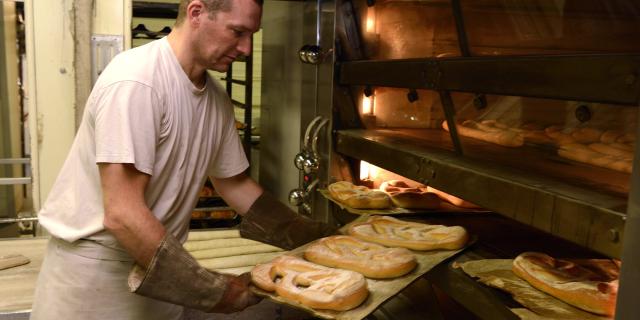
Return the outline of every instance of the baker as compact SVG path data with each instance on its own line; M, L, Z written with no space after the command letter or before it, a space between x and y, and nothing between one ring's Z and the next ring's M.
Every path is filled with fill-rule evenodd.
M82 122L68 156L48 197L39 214L39 222L52 234L37 283L31 319L181 319L185 307L212 312L232 313L260 301L248 289L250 277L225 275L204 269L183 249L182 244L187 238L190 215L206 177L210 176L217 191L230 206L243 216L240 228L241 236L289 249L333 232L330 226L301 217L264 192L258 184L245 174L248 164L235 128L233 108L224 90L205 72L209 68L224 73L237 57L250 54L252 34L258 31L262 12L262 0L181 0L176 24L169 36L117 55L98 79L87 102Z

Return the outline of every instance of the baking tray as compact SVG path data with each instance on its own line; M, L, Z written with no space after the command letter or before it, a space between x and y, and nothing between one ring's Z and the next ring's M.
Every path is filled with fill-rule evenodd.
M397 294L427 272L440 263L449 259L473 244L474 240L470 240L465 248L457 250L415 251L412 250L416 257L419 265L410 273L401 277L383 280L373 279L366 278L369 291L369 295L365 301L357 308L346 311L316 310L284 299L272 293L257 288L253 288L256 294L280 303L305 310L319 318L326 319L349 320L359 320L366 317L377 309L382 304ZM308 244L282 254L294 256L302 258L304 251L310 244ZM370 215L363 215L351 223L357 223L368 219ZM345 233L350 224L348 224L341 228L341 232Z
M515 275L511 270L513 259L484 259L465 262L457 265L468 275L476 279L486 285L508 292L518 302L525 308L511 308L512 311L522 319L529 320L558 319L593 320L601 320L612 319L584 311L568 304L533 287L529 283Z

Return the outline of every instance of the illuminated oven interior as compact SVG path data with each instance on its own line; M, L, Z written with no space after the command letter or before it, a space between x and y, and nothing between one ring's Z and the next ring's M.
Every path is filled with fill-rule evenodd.
M460 140L465 157L498 165L507 169L545 176L571 184L624 198L628 193L637 126L637 106L470 93L451 93ZM556 55L588 53L640 52L640 18L624 1L611 1L604 7L603 1L461 1L469 54L473 56ZM376 1L372 7L364 1L355 1L355 10L359 16L359 26L363 41L365 60L384 60L462 56L450 1ZM432 148L454 151L454 145L445 125L445 115L438 92L430 90L368 86L352 86L351 90L363 128Z

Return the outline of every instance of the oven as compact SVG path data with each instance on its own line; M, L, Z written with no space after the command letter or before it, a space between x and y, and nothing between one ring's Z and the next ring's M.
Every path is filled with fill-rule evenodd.
M402 178L414 184L424 184L479 205L482 210L426 212L412 215L411 219L465 225L477 238L477 242L457 258L433 269L424 277L438 295L441 307L453 312L462 306L468 316L485 319L514 318L512 300L483 286L452 267L459 262L483 258L512 258L524 251L539 251L566 258L612 258L623 260L617 317L624 320L640 313L632 297L637 294L639 261L633 251L638 244L638 177L635 169L638 109L640 101L640 41L640 5L633 1L480 0L428 0L424 1L341 0L305 3L305 41L298 54L313 86L301 91L312 100L302 108L300 152L294 161L299 170L299 187L289 194L290 203L316 219L344 224L356 218L318 192L332 182L345 180L377 188L384 180Z

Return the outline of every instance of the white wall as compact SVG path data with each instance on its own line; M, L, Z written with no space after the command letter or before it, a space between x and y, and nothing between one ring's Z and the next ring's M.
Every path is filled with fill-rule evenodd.
M26 32L28 75L29 123L32 140L31 145L34 185L33 190L34 209L37 211L45 200L64 161L75 136L76 120L76 72L74 65L76 58L76 43L73 32L75 27L74 8L75 0L25 0ZM131 0L95 0L93 14L93 33L123 35L126 39L129 34ZM87 41L79 41L80 45L89 45ZM86 86L85 80L80 79L79 83Z
M71 144L75 131L75 91L73 63L74 59L74 39L70 26L72 1L49 1L25 0L28 75L29 121L31 136L32 165L34 181L33 192L34 206L37 211L42 201L45 199L64 160Z

